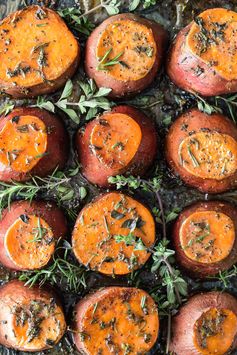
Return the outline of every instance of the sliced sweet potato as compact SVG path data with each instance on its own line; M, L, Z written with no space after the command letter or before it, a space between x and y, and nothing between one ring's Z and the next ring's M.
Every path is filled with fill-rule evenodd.
M84 298L76 305L75 314L75 326L74 341L79 351L86 355L103 354L113 353L116 354L145 354L152 348L157 339L159 328L159 321L157 309L154 301L147 293L142 290L134 288L118 287L108 287L100 290Z
M49 261L55 250L55 244L59 238L65 237L67 232L67 225L66 220L61 210L53 202L35 201L30 202L25 201L12 202L11 206L3 211L0 221L0 262L6 267L15 270L31 270L40 268L46 265Z
M157 134L153 123L146 115L134 108L129 106L118 106L111 111L105 113L88 124L85 129L79 130L76 139L76 146L80 162L82 166L82 173L90 182L103 187L108 187L108 177L121 174L143 175L151 165L154 160L157 149Z
M0 60L1 64L0 69L0 91L16 98L31 97L52 92L61 87L74 73L79 63L80 49L77 41L58 14L52 10L47 8L36 6L31 6L11 14L0 22Z
M182 211L174 225L172 236L175 249L177 262L184 268L187 273L194 277L200 277L204 278L216 274L220 271L227 270L237 262L237 240L236 236L237 226L237 209L229 203L214 201L206 201L193 204Z
M0 180L5 181L16 180L20 181L30 179L31 175L44 176L49 175L57 166L60 170L64 167L68 154L68 138L67 133L61 120L47 111L36 108L24 107L14 109L9 115L0 117Z
M52 348L62 337L66 329L66 324L62 307L56 295L50 289L46 290L37 286L30 288L23 285L25 284L17 280L14 280L0 287L0 343L5 346L18 350L31 352L40 351Z
M192 109L179 117L171 127L166 140L166 156L168 162L176 173L189 185L195 187L204 192L215 193L222 192L235 187L237 184L237 128L229 119L220 114L216 114L208 115L195 109Z
M212 96L234 92L237 90L237 72L236 68L237 60L236 42L237 20L237 13L223 8L209 9L203 12L190 24L179 33L171 49L167 66L168 73L172 81L178 86L185 90L193 92L197 92L205 96Z
M92 33L87 42L85 60L85 68L89 77L93 78L99 87L108 87L112 89L111 96L116 97L137 93L147 87L152 82L160 67L166 45L167 35L165 30L158 24L152 21L145 19L133 14L126 13L110 17L100 24Z
M231 353L237 349L237 299L227 293L215 292L209 292L207 293L199 294L194 296L188 300L187 304L182 307L177 315L173 318L172 325L172 337L170 347L170 351L177 355L189 354L196 355L222 355Z
M150 255L146 250L136 250L134 245L127 245L123 242L119 243L116 242L116 236L122 235L127 236L131 234L137 238L141 238L145 246L151 247L155 240L155 225L154 220L149 210L143 205L137 201L121 193L112 192L99 197L83 208L78 217L73 231L72 238L73 251L79 262L89 267L102 273L110 275L119 275L126 274L142 266L148 259Z

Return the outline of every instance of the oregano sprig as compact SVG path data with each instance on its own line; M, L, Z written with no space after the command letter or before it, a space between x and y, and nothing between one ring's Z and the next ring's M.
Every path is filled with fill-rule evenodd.
M121 2L120 0L100 0L99 4L89 9L84 12L82 12L80 8L73 8L71 7L62 9L58 11L59 15L66 21L69 27L87 36L90 35L91 31L94 29L95 25L88 19L88 15L90 15L102 9L106 10L107 14L111 16L119 13Z
M129 7L129 11L133 11L137 9L140 5L143 5L143 8L146 9L156 4L157 2L157 0L132 0L131 2L130 0Z
M85 115L85 120L89 120L97 115L100 110L109 110L113 106L113 102L109 101L107 97L111 90L110 88L102 88L104 87L98 89L93 80L90 79L86 81L78 81L77 85L78 84L81 90L81 94L78 101L71 101L70 98L72 94L73 90L73 84L71 80L68 80L65 86L61 95L58 100L54 102L46 96L41 96L37 98L37 102L31 107L37 107L45 109L51 112L55 112L56 108L60 109L76 123L79 124L80 122L80 116Z

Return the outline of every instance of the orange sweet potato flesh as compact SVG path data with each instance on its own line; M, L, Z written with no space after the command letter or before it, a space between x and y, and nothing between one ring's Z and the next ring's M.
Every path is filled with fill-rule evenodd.
M237 88L237 75L236 68L237 58L236 45L237 13L223 8L209 9L200 14L191 24L181 30L171 48L167 65L167 71L172 81L178 86L187 91L200 93L205 96L212 96L236 92Z
M0 221L0 262L6 267L15 270L30 270L42 268L50 261L55 249L55 244L59 238L66 238L67 230L67 225L66 220L61 210L53 202L33 201L31 203L27 201L18 201L12 203L9 210L8 208L3 211Z
M210 201L194 203L182 211L174 225L172 235L173 242L176 253L176 257L177 261L187 274L193 277L204 278L215 275L220 271L224 271L232 267L237 261L237 240L236 236L237 226L237 209L232 205L226 202Z
M208 115L196 109L192 109L179 117L171 127L166 139L166 155L167 161L175 173L185 182L189 185L197 188L203 192L216 193L225 191L236 187L237 183L237 130L235 125L227 118L220 114L216 114Z
M66 324L63 312L62 307L56 295L50 289L46 290L37 286L30 288L26 287L23 283L17 280L14 280L0 287L0 343L5 346L18 350L31 352L40 351L52 348L62 337L66 329Z
M172 337L170 345L170 351L177 355L187 354L194 355L216 355L214 354L223 355L236 350L237 320L237 299L227 293L215 292L207 292L209 293L198 294L190 298L186 305L182 306L178 314L173 318L172 325Z
M78 217L73 232L72 239L73 251L79 262L95 270L108 275L120 275L129 273L143 265L148 259L150 255L146 250L135 250L134 245L126 246L124 242L120 243L116 243L115 236L121 235L126 236L132 233L136 238L140 238L147 247L151 247L155 240L155 227L154 220L149 210L143 205L130 197L120 193L112 192L99 197L83 208Z
M224 354L231 348L232 344L237 332L237 317L235 313L228 309L223 309L211 308L210 310L202 314L202 316L196 321L194 334L194 341L195 347L199 350L201 354L206 355L213 354L220 355ZM208 325L212 331L212 335L203 334L203 326Z
M145 19L133 14L121 14L107 18L93 31L87 42L85 57L85 69L89 77L93 78L99 87L110 87L112 90L110 97L120 97L137 93L147 87L153 80L160 68L166 45L167 35L165 30L158 24L152 21ZM117 57L118 56L118 62L111 66L104 66L102 65ZM107 53L106 60L102 60Z
M53 92L62 86L74 73L79 63L80 51L79 46L77 41L64 22L57 13L50 9L37 6L31 6L11 14L0 22L0 34L1 38L0 47L0 60L1 64L0 73L0 91L16 98L31 97Z
M36 108L24 107L14 109L11 113L6 116L2 116L0 120L0 180L5 181L9 181L14 180L21 181L30 179L33 174L42 177L47 175L54 171L57 166L60 170L64 167L68 154L68 138L67 133L61 120L57 117L47 111Z
M148 117L138 110L129 106L117 106L111 111L104 114L87 124L86 128L78 131L76 138L76 146L80 162L82 166L82 173L89 181L102 187L108 187L108 177L122 174L143 175L151 165L155 158L157 150L157 135L154 124Z
M86 355L91 355L98 354L100 350L101 354L114 353L119 353L124 354L126 349L132 355L147 353L153 346L157 338L159 329L159 321L157 309L154 301L147 293L142 290L134 288L116 287L110 287L99 290L83 299L76 305L75 314L75 326L74 341L79 351Z

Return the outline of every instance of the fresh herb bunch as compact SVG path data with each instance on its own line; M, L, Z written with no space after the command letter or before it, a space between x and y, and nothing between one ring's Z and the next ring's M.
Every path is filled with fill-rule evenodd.
M19 277L19 280L24 281L26 286L27 285L31 287L36 284L38 284L41 286L46 283L49 283L53 285L60 285L64 287L68 291L77 293L81 288L86 288L86 284L87 270L79 264L75 264L72 255L72 247L67 241L63 241L63 245L60 247L60 240L56 249L51 263L46 268L22 273Z
M19 198L27 200L32 201L35 196L40 192L48 192L52 191L55 192L58 202L63 202L72 199L74 192L70 184L71 179L72 175L75 171L75 169L69 171L68 176L64 173L55 169L51 176L45 178L37 177L32 177L31 181L24 182L24 183L13 181L10 183L4 182L0 182L0 211L7 206L9 207L11 202L14 198Z
M72 95L73 89L73 84L71 80L68 80L59 99L55 102L50 101L49 97L43 96L38 97L35 105L32 105L32 107L37 107L45 109L51 112L55 112L56 108L60 109L62 111L72 119L75 123L79 124L81 115L85 115L85 119L88 120L96 116L97 113L101 110L109 110L113 106L113 102L110 102L107 98L108 94L112 91L108 88L100 88L98 89L93 80L90 79L85 82L79 81L78 84L82 92L78 102L69 101L70 96Z

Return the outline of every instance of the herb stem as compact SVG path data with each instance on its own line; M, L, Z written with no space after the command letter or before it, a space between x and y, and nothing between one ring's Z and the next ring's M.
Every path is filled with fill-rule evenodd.
M175 278L175 277L172 266L170 264L167 259L168 258L163 257L162 260L164 262L168 269L170 274L173 277L171 278ZM174 288L177 300L180 306L181 303L182 305L182 299L179 291L176 285L174 283Z
M109 4L111 0L110 0L103 2L103 0L101 0L99 5L96 6L89 10L88 10L84 13L78 17L79 19L89 15L98 10L102 8L106 5L110 5Z
M161 214L162 225L163 233L163 238L165 239L167 238L166 223L165 215L164 210L163 203L159 192L158 189L154 189L151 183L150 184L147 180L141 179L139 180L145 184L150 187L150 188L155 194L159 207Z
M171 315L172 314L168 313L168 318L167 333L166 349L166 354L169 354L169 348L171 337Z

